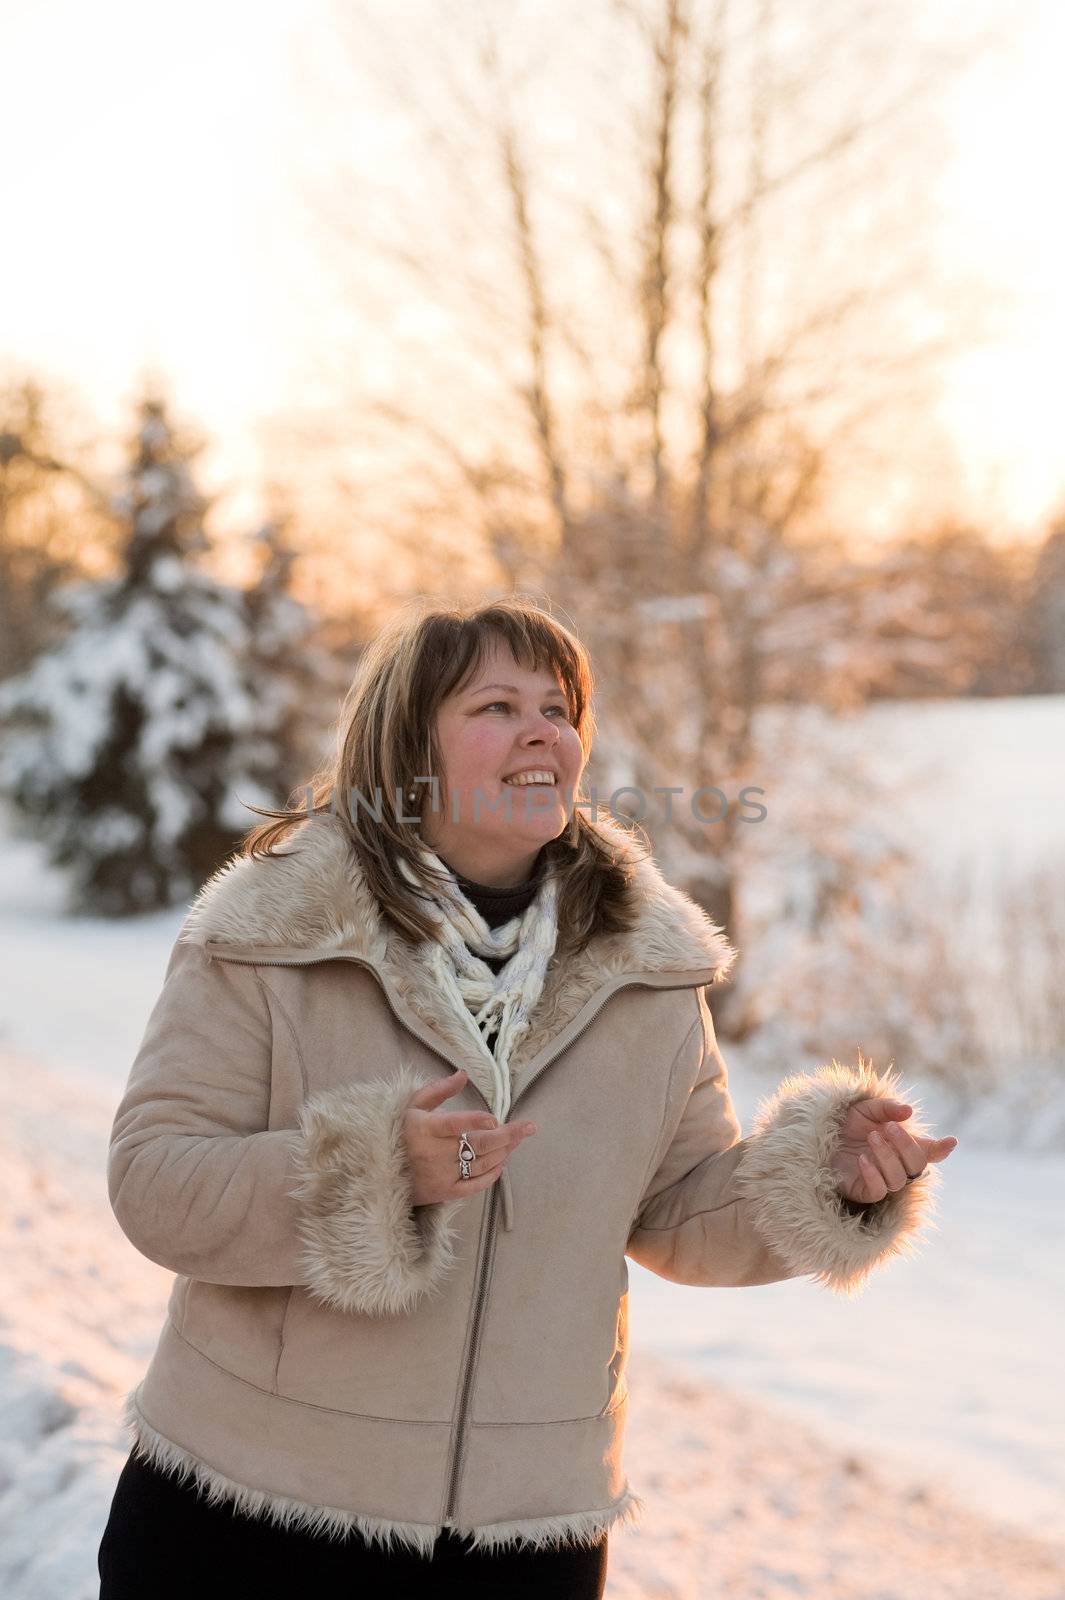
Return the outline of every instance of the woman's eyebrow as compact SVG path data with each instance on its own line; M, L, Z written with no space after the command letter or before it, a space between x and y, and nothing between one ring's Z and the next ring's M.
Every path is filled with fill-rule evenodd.
M487 684L470 691L471 694L478 694L492 689L505 691L516 694L521 693L515 685L501 684ZM556 695L562 698L566 698L565 691L557 687L544 691L545 697Z

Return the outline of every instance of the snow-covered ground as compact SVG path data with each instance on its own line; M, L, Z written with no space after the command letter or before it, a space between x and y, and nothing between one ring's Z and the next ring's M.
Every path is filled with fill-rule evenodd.
M665 1282L630 1262L630 1323L635 1345L684 1362L714 1382L813 1424L868 1462L888 1458L903 1470L936 1481L966 1504L1040 1534L1056 1528L1065 1538L1065 1387L1061 1380L1061 1331L1065 1301L1065 1257L1060 1197L1065 1185L1065 1156L1022 1157L971 1148L963 1135L940 1194L937 1225L918 1258L897 1260L874 1274L861 1298L845 1302L807 1279L737 1291L694 1289Z
M1064 1150L998 1149L993 1106L968 1125L941 1121L932 1085L904 1079L934 1129L962 1140L945 1167L936 1226L922 1252L877 1274L859 1299L848 1303L805 1280L738 1291L677 1287L629 1262L634 1349L626 1468L647 1503L643 1524L611 1539L609 1600L784 1600L924 1600L927 1595L981 1600L1065 1600L1065 1394L1057 1351L1065 1285ZM141 1376L160 1328L171 1276L133 1251L109 1212L104 1172L109 1127L183 912L116 922L61 917L62 887L42 869L35 848L4 840L0 901L0 1055L6 1292L0 1314L0 1593L12 1600L89 1600L96 1593L95 1552L127 1445L117 1420L119 1399ZM878 708L877 741L918 766L940 751L947 763L939 799L915 801L917 827L932 860L981 858L993 837L1036 864L1065 846L1065 698ZM745 1075L740 1051L726 1049L737 1108L745 1127L764 1084Z

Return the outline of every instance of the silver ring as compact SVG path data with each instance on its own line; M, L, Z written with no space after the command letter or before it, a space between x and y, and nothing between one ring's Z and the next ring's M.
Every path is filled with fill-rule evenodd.
M476 1159L476 1153L469 1141L468 1134L464 1130L459 1137L459 1166L461 1179L472 1179L471 1162Z

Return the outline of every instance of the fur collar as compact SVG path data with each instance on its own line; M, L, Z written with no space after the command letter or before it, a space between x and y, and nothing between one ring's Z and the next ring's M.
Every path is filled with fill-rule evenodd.
M428 960L387 924L350 848L344 825L328 812L301 821L278 847L279 860L238 856L217 870L198 891L178 938L199 945L214 958L289 964L341 955L353 956L373 968L397 1014L419 1035L468 1072L472 1082L490 1093L489 1074L470 1045L460 1020L440 997ZM637 927L625 934L597 935L580 954L565 961L553 956L531 1026L510 1060L516 1094L541 1056L583 1022L615 988L644 981L654 987L697 987L725 979L737 955L723 933L684 892L668 884L654 861L635 858L627 834L607 815L599 814L595 824L634 860L641 911Z

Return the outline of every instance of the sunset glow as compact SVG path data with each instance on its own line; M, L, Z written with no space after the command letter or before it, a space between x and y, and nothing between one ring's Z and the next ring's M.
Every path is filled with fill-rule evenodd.
M306 221L294 190L324 134L300 68L332 26L324 0L305 5L231 3L214 8L199 0L168 10L106 0L88 9L65 0L41 0L5 20L5 86L0 115L6 149L19 152L5 174L6 214L17 245L5 252L0 365L69 385L107 431L125 430L139 375L151 368L167 375L177 410L211 437L202 470L211 487L230 489L219 519L237 524L250 515L266 467L260 421L312 400L316 353L329 347L331 328L351 320L305 237ZM1065 105L1057 83L1065 50L1065 12L1051 0L1024 0L1014 7L1010 51L973 69L943 107L955 153L943 189L939 251L952 272L964 267L996 291L995 341L953 362L938 419L965 474L969 513L986 520L991 538L1005 530L1035 534L1065 494L1058 373L1065 346L1065 224L1053 196L1065 131ZM403 159L368 97L350 106L345 153L374 166ZM381 359L417 308L397 302L391 322L366 340L366 363ZM937 477L933 447L928 491Z

